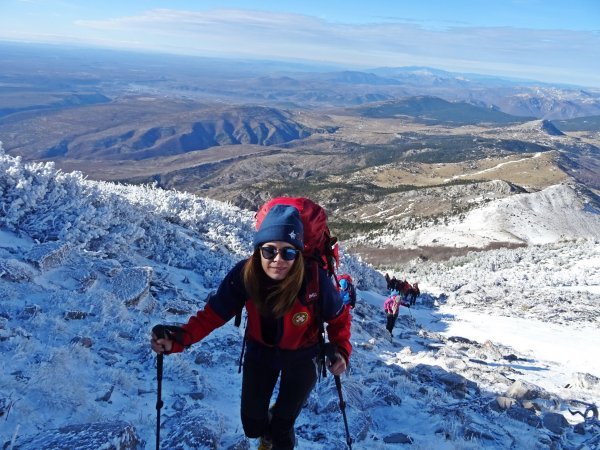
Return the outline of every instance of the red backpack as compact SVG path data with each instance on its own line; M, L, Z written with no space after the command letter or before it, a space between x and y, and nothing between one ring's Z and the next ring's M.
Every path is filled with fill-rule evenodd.
M353 281L350 275L348 274L342 274L338 276L338 282L342 280L342 279L346 279L349 284L353 284Z

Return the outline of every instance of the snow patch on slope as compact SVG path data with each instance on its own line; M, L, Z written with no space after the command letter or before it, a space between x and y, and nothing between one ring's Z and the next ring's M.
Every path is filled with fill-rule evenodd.
M374 238L375 243L400 247L438 246L484 248L493 243L508 243L536 245L580 238L592 238L600 235L600 216L582 202L574 188L566 183L549 187L539 192L516 194L506 198L495 200L484 206L466 213L463 219L453 219L446 224L434 225L413 230L404 230L398 234L382 236Z

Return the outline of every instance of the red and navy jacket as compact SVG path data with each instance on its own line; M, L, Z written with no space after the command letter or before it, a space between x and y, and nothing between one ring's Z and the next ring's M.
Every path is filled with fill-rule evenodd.
M260 315L254 303L245 290L242 275L242 270L246 260L242 260L225 277L216 292L210 294L204 309L190 318L187 324L183 325L182 343L174 342L172 352L180 352L186 347L201 340L217 328L223 325L246 307L248 318L247 322L246 337L250 342L283 350L301 350L313 348L319 343L319 322L317 314L321 314L323 322L327 323L326 330L329 341L335 344L339 352L348 362L352 349L350 342L350 316L349 309L345 308L335 286L328 276L326 271L320 268L318 276L319 280L318 293L306 293L307 286L311 286L310 279L313 275L310 270L306 270L305 282L298 298L289 312L279 319L273 319L270 336L266 337L263 332L263 324L268 320ZM305 302L303 298L310 298Z

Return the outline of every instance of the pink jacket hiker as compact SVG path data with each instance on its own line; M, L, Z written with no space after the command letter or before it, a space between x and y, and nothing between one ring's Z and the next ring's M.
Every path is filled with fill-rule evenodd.
M383 306L384 310L387 314L390 314L397 315L399 310L400 302L400 297L397 295L393 295L386 299Z

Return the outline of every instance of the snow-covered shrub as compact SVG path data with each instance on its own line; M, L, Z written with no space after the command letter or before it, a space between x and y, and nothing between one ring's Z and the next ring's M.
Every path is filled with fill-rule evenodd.
M85 250L111 255L127 255L132 249L142 256L154 261L207 273L213 284L241 257L249 253L252 234L252 214L227 204L173 191L166 191L150 186L129 186L86 180L80 172L64 173L56 169L52 163L23 163L21 159L8 156L0 151L0 227L29 236L39 242L62 241Z

